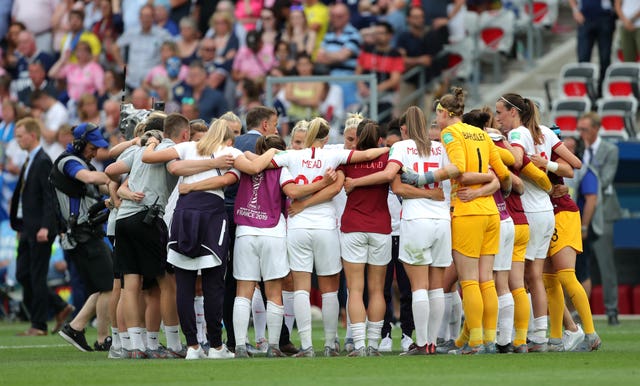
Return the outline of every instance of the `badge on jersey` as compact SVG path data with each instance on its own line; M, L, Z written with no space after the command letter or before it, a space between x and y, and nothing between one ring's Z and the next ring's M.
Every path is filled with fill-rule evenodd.
M510 140L520 140L521 138L521 133L517 132L512 132L509 134Z
M443 134L442 138L445 145L450 143L453 142L454 138L452 134L450 133L446 133L444 134Z

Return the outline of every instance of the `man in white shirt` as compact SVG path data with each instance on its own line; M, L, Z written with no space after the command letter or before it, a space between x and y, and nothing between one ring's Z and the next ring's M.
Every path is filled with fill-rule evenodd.
M64 150L61 145L57 142L57 137L58 131L61 125L69 122L69 115L65 106L59 101L52 96L41 90L35 90L32 94L31 99L33 108L41 111L40 118L43 124L42 133L42 145L43 149L52 160L56 160L57 158Z

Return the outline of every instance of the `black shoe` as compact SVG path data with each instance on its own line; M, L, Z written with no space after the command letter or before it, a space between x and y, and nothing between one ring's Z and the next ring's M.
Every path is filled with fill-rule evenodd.
M111 336L107 336L104 340L104 342L102 343L98 343L98 341L94 342L94 350L97 351L109 351L110 348L112 344L112 340Z
M90 352L94 350L87 344L85 336L85 330L77 331L70 327L70 326L67 322L63 327L58 333L63 339L81 351L86 352Z
M608 325L611 326L618 326L620 323L618 319L618 315L616 314L609 314L608 317Z
M514 348L511 342L506 345L502 345L496 344L496 348L498 353L502 354L506 354L513 353L514 349Z

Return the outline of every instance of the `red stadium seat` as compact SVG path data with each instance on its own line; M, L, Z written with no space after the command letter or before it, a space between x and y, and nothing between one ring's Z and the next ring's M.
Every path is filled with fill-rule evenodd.
M636 285L632 290L632 313L635 314L640 314L640 285Z
M605 311L603 299L602 287L601 285L597 285L592 287L590 303L591 309L593 315L601 315L605 314Z
M591 101L587 98L560 98L553 102L551 110L551 121L556 123L561 130L563 136L573 136L577 137L579 134L576 129L578 120L581 115L591 110Z
M633 97L619 97L603 98L598 101L598 114L601 119L601 134L604 136L610 136L625 139L636 137L635 120L638 107L638 101Z
M632 314L632 285L618 285L618 308L619 314Z

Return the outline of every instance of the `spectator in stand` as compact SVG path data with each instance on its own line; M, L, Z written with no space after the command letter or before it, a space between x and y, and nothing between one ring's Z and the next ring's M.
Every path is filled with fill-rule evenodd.
M449 39L449 22L453 17L457 15L465 4L466 0L421 0L420 3L424 11L426 25L430 26L434 30L440 31L440 39L441 44L447 44Z
M207 84L212 88L224 91L225 81L229 73L229 71L223 67L224 63L224 58L216 59L216 49L215 40L212 38L204 38L201 42L198 51L198 57L202 62L207 72Z
M198 107L193 98L188 97L184 98L180 101L181 103L181 109L180 113L186 117L190 121L199 119L200 113Z
M166 30L170 34L175 37L179 36L180 30L177 24L172 20L170 18L170 6L169 2L159 1L154 3L154 19L155 25Z
M31 95L34 90L42 90L53 96L57 95L57 91L53 82L48 80L46 71L42 63L38 61L34 61L28 65L29 78L31 82L29 85L18 93L18 101L25 106L29 106L31 101Z
M640 61L640 2L629 0L615 0L615 9L619 19L622 23L619 29L620 39L620 44L622 49L623 59L626 62L635 62Z
M315 49L319 47L325 36L329 27L330 17L330 12L328 7L322 2L318 0L303 0L304 8L304 12L310 29L316 33L316 38ZM347 19L348 17L348 9L347 11ZM335 18L331 17L332 21Z
M233 62L240 46L239 38L234 31L234 22L232 14L224 11L216 11L211 18L212 31L212 35L201 42L200 53L201 58L209 75L208 79L209 87L223 91L226 86L226 80L230 78L232 71Z
M289 104L287 111L290 123L295 126L296 123L301 120L311 120L320 115L319 111L319 107L322 102L322 98L324 95L324 82L292 82L285 85L285 97ZM307 77L313 75L313 64L309 55L305 53L301 53L297 55L296 64L296 71L299 76Z
M401 80L401 76L405 69L403 59L399 51L391 46L391 42L393 37L393 27L387 22L381 21L376 23L375 28L375 37L376 41L374 46L365 46L358 58L358 62L355 73L359 75L362 74L375 73L377 80L378 104L378 111L382 112L392 107L397 100L397 93ZM370 85L364 82L358 82L358 90L361 97L365 98L369 98L370 94ZM391 118L389 118L383 121L387 121Z
M276 61L276 65L272 71L272 75L274 75L274 72L281 76L291 75L295 68L296 61L291 50L291 45L285 41L281 40L275 45L274 53ZM307 51L301 51L303 52L308 55Z
M601 87L608 67L611 61L611 57L613 38L615 27L615 12L612 5L612 0L581 0L579 6L577 0L568 0L573 12L573 17L578 25L577 34L577 56L579 62L590 62L594 45L597 43L598 48L600 72L598 90L598 95L601 95Z
M188 70L188 66L182 64L179 58L178 48L175 42L171 41L165 41L161 46L160 51L161 63L150 70L146 75L143 81L142 86L146 89L150 89L153 78L157 76L167 76L174 85L181 81L185 81Z
M244 28L247 32L255 29L263 4L263 0L238 0L235 5L235 9L234 14L238 22L244 26Z
M53 37L53 52L59 54L61 51L62 45L61 45L63 37L70 32L69 16L72 9L82 10L83 6L83 2L77 2L74 0L61 0L55 8L55 10L51 18Z
M106 100L103 104L102 108L105 114L105 129L110 136L110 139L114 139L114 135L119 134L120 106L120 101L112 100ZM112 142L110 148L115 144Z
M189 17L186 17L180 20L180 35L176 40L179 56L183 64L189 65L191 61L196 58L197 50L199 43L199 32L195 20Z
M53 161L65 150L57 142L57 133L61 125L66 124L69 120L69 114L65 106L59 101L52 96L41 90L35 90L32 94L31 98L32 106L32 112L33 116L40 119L42 123L41 128L41 146Z
M109 69L105 71L104 78L104 93L100 97L101 106L106 100L114 100L118 102L122 100L123 91L124 87L124 79L123 74L114 69Z
M177 101L173 100L172 91L174 84L167 76L161 75L156 75L151 82L151 94L156 100L165 102L164 112L168 114L176 112L180 112L180 105Z
M90 45L84 41L79 41L74 50L73 54L69 51L64 51L61 57L49 71L49 77L61 79L66 79L67 91L71 100L76 101L84 94L93 94L100 95L104 94L104 71L100 65L93 60ZM75 62L70 59L73 56L77 57Z
M356 68L357 58L360 52L360 45L362 40L359 31L349 23L349 10L345 4L336 4L331 9L331 29L325 36L317 53L315 63L325 67L331 76L349 75L353 75ZM357 88L355 82L333 82L342 88L343 94L344 108L348 109L352 106L358 104L357 95Z
M316 52L316 32L310 29L302 6L297 5L291 7L289 15L282 38L282 40L288 44L291 57L294 58L300 53L305 53L313 58Z
M239 45L244 45L246 39L246 35L247 31L242 24L235 19L234 12L234 6L232 2L228 0L222 0L217 4L215 12L209 20L209 29L204 36L209 37L214 37L216 34L214 30L214 20L215 14L220 13L226 13L228 16L225 17L232 22L230 22L231 26L229 30L235 35L239 42Z
M136 109L151 109L151 98L149 93L143 88L137 88L132 91L131 96L131 102Z
M52 22L51 17L59 0L40 0L26 1L14 0L10 19L14 21L20 22L35 36L36 44L39 50L49 53L52 53Z
M275 65L275 60L273 46L264 44L261 37L261 31L254 30L247 33L247 37L246 46L240 48L234 59L232 70L232 76L235 81L238 82L246 78L250 78L255 82L262 82L269 72Z
M3 49L2 58L3 56L4 65L7 70L11 70L15 68L19 59L19 55L16 55L16 51L18 46L20 32L25 31L26 27L20 22L12 22L7 33L4 37L0 43L0 47Z
M12 74L13 78L13 81L11 85L11 91L12 95L16 95L22 90L29 87L31 81L29 77L28 67L30 63L37 61L43 64L46 71L49 71L54 62L53 57L49 54L38 49L36 45L36 41L32 33L28 31L23 31L19 33L17 51L18 60Z
M69 13L69 25L70 29L68 33L64 35L61 41L61 55L64 56L65 52L70 51L71 55L69 59L69 63L76 63L77 59L75 53L76 48L80 42L84 42L88 44L90 48L90 52L94 60L99 60L99 57L102 50L102 46L97 36L83 27L84 21L84 12L81 10L72 9Z
M146 75L154 66L160 64L160 48L163 42L171 39L170 34L164 30L153 25L153 7L150 5L145 5L140 10L140 28L133 30L127 30L125 27L125 32L117 41L113 48L112 54L120 67L123 69L126 63L128 69L126 81L128 86L132 88L138 88ZM128 49L128 55L124 55L119 49Z
M110 65L115 63L115 59L111 53L113 45L117 39L123 32L124 26L122 16L120 9L120 2L113 0L100 0L101 17L90 29L98 38L103 43L103 51L104 57L101 63Z
M91 123L99 127L104 127L106 120L106 116L105 112L98 109L98 100L94 94L88 94L86 93L81 95L81 96L77 102L77 114L79 123Z
M275 43L280 40L281 36L281 32L275 15L274 9L265 7L261 10L260 14L260 18L258 28L262 33L262 40L265 45L275 46Z
M260 100L260 96L262 93L262 89L260 85L248 78L244 79L239 83L240 97L238 101L237 111L237 115L242 119L242 121L246 122L246 116L249 111L254 108L262 105Z
M438 53L442 51L443 47L439 38L439 31L425 25L423 8L414 6L410 8L406 21L408 30L400 34L397 47L404 60L404 66L407 71L417 66L423 66L425 74L425 81L428 82L439 75L441 71L439 63L434 60ZM400 94L401 98L410 94L419 86L419 74L415 75L400 84ZM401 107L401 110L405 110L409 105L416 105L420 106L424 105L424 98L420 97L408 102L406 106Z
M212 118L216 118L223 114L228 110L226 101L223 94L219 90L211 89L206 83L207 73L202 63L196 60L191 63L186 80L174 87L174 99L182 101L185 98L192 98L194 102L198 106L199 118L203 119L208 122L212 120Z

